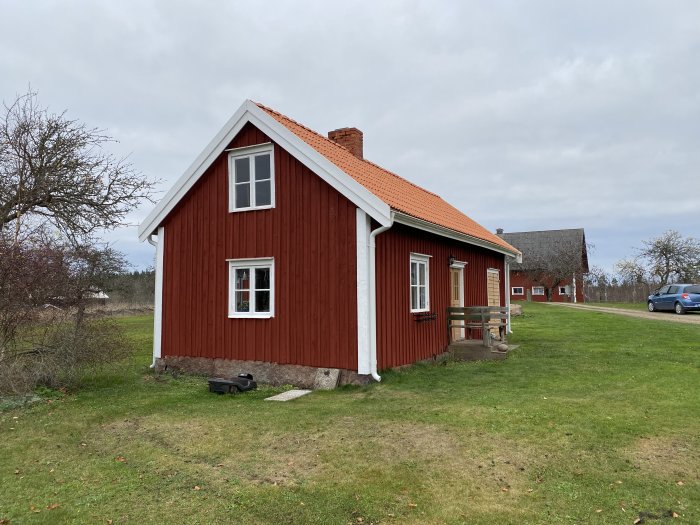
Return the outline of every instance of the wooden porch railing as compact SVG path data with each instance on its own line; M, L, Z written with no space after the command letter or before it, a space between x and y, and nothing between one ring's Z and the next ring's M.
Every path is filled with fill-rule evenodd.
M485 346L491 346L494 338L491 331L497 329L501 341L505 342L505 336L507 324L508 312L508 307L473 306L471 307L447 307L447 321L448 339L450 344L454 342L453 333L454 329L461 329L465 330L465 337L469 340L473 330L480 330L483 341Z

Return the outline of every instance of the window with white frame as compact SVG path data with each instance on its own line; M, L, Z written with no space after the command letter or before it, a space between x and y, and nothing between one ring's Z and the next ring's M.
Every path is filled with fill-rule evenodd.
M532 289L532 294L533 296L538 295L545 295L544 287L542 286L533 286Z
M568 295L568 287L566 286L559 286L559 295Z
M511 295L524 295L524 288L522 287L512 287L512 290Z
M240 148L231 151L229 155L229 211L232 212L271 208L274 207L275 198L274 177L274 156L272 143L257 146Z
M429 301L429 260L430 256L420 254L410 253L410 312L422 312L429 311L430 306Z
M237 317L246 318L251 317L266 318L273 317L274 313L274 258L260 258L258 259L245 259L229 260L229 317Z

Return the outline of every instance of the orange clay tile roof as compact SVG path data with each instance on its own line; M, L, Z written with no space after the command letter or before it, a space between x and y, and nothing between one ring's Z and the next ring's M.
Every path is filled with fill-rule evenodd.
M395 210L414 217L499 246L515 253L519 251L486 229L449 204L437 195L422 188L371 162L357 157L344 147L272 109L261 104L255 103L263 110L297 136Z

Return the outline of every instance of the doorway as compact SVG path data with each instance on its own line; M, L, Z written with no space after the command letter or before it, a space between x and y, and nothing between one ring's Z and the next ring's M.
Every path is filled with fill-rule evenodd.
M450 267L450 306L455 307L464 307L464 264L454 263ZM461 340L465 339L465 329L457 327L452 329L451 337L453 341Z

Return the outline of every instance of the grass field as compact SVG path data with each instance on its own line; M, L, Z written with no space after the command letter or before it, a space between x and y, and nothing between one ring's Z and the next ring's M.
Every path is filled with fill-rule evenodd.
M641 515L645 523L700 523L700 395L697 382L700 365L700 330L696 326L644 321L607 314L531 304L515 322L512 341L521 345L506 361L419 366L404 371L384 373L382 384L315 393L290 403L263 402L263 398L283 389L266 388L236 397L210 395L202 378L155 377L148 371L151 317L123 319L142 350L118 372L97 377L77 392L25 408L0 413L0 523L122 523L439 524L633 524Z
M647 311L647 304L645 300L641 302L630 303L610 302L599 302L601 303L589 302L585 303L585 305L605 307L622 309L635 310Z

